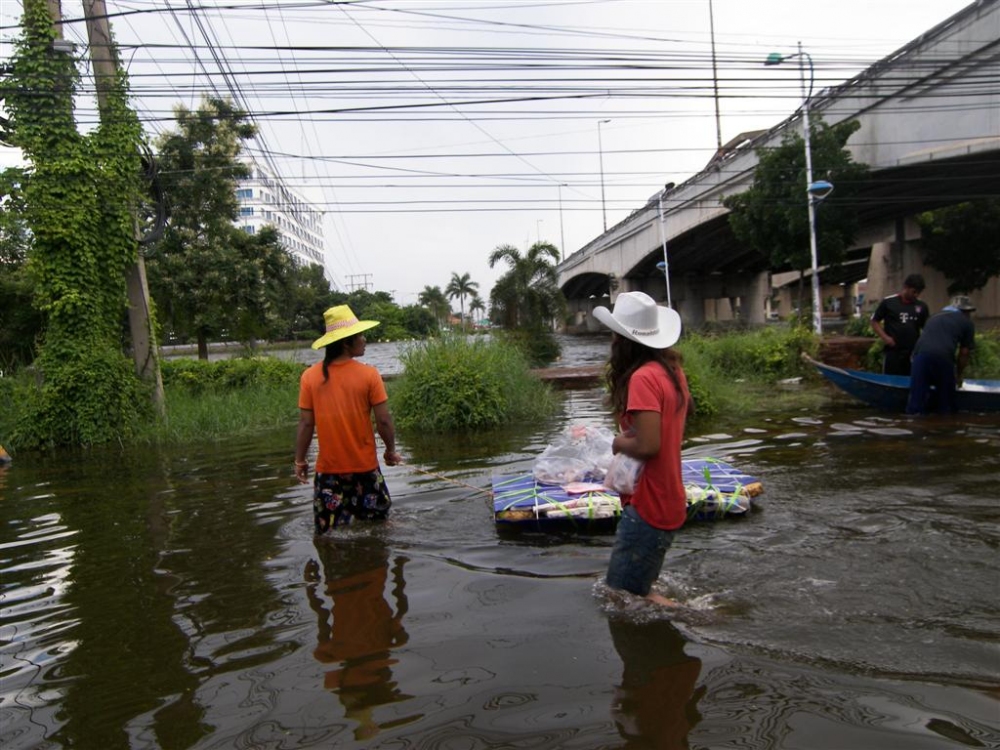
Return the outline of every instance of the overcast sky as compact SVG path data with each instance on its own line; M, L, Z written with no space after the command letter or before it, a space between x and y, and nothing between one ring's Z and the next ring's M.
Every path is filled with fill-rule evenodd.
M172 109L179 104L195 108L204 94L229 96L253 115L262 132L253 149L265 154L290 186L323 207L329 269L338 287L390 291L400 304L411 304L425 286L446 286L453 272L470 274L485 299L504 266L489 270L487 257L496 246L509 243L522 251L541 238L571 254L640 207L667 182L680 182L702 169L717 147L745 131L770 127L791 114L802 100L796 60L767 69L761 64L769 52L794 53L800 40L814 62L815 90L841 83L968 5L964 0L715 0L616 0L359 0L352 2L208 0L107 0L111 24L129 73L136 107L151 137L173 128ZM0 57L9 57L21 14L20 2L0 0ZM81 3L62 0L67 38L81 42L76 51L86 63ZM77 113L82 129L93 125L96 115L85 97ZM714 21L715 75L709 10Z

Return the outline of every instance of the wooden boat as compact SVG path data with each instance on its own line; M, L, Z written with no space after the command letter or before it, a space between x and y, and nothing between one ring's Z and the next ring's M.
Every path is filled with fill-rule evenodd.
M847 393L874 407L886 411L905 412L909 391L910 380L909 376L886 375L836 367L819 362L804 354L803 358L815 367L829 381ZM967 412L1000 412L1000 380L967 380L956 392L958 409Z
M530 473L494 477L492 482L495 520L499 531L510 530L559 531L599 533L614 531L621 513L620 497L616 493L596 484L564 487L540 482ZM753 499L764 491L759 480L720 460L684 458L681 463L687 496L688 520L716 520L723 517L744 515L751 510Z

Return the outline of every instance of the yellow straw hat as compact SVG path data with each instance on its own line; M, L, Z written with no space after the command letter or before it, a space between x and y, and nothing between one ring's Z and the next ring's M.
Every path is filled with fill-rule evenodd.
M312 344L312 349L320 349L338 340L346 338L370 329L380 324L378 321L359 321L348 305L340 305L327 309L324 313L325 327L326 333Z

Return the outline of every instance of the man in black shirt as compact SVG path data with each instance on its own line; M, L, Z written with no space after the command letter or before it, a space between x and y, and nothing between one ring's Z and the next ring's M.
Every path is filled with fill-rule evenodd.
M872 328L884 343L883 362L883 373L890 375L902 375L909 376L911 372L911 356L921 332L930 314L926 304L918 300L925 287L924 278L918 274L911 274L905 278L902 291L883 299L872 316L871 321Z

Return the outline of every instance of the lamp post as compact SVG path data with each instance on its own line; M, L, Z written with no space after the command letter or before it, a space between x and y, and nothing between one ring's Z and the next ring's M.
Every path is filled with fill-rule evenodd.
M817 335L822 335L822 314L815 219L815 204L823 199L832 191L833 187L829 182L821 181L814 184L812 174L812 159L811 154L809 110L814 83L814 66L811 56L803 50L799 41L798 52L787 55L776 53L769 54L765 62L767 66L778 65L785 61L795 58L799 59L800 84L803 96L802 115L806 170L806 193L808 213L812 275L811 279L814 329ZM805 68L804 62L808 62L809 74L809 87L806 91Z
M663 208L663 195L674 187L674 182L666 184L660 192L658 196L659 217L660 225L660 233L663 255L663 260L657 263L657 268L663 270L665 279L667 306L672 308L668 258L667 251L667 243L665 225L665 214Z
M563 213L561 190L561 188L565 185L561 183L558 186L558 202L559 210L560 232L560 263L565 256L565 240L564 236Z
M601 125L611 122L610 118L603 120L599 120L597 126L598 135L599 155L601 194L602 205L603 227L604 231L607 232L606 206L605 197L604 169L603 166L603 151L601 135Z

